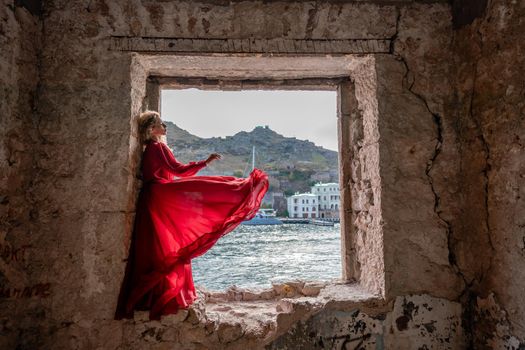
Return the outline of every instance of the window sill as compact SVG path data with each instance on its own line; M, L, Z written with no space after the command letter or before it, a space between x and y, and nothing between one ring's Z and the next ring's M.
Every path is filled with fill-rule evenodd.
M289 330L294 323L305 320L314 314L322 310L331 309L342 311L346 310L365 309L378 313L385 311L387 307L386 303L378 296L370 293L356 283L344 283L340 281L320 282L310 282L292 281L287 283L277 284L271 288L260 290L241 289L234 286L222 292L215 292L198 289L199 299L187 310L182 310L174 315L163 316L160 322L165 327L180 327L181 323L204 329L207 334L216 332L228 334L228 338L239 336L267 341L275 338ZM148 312L137 312L134 322L158 322L160 321L148 321Z

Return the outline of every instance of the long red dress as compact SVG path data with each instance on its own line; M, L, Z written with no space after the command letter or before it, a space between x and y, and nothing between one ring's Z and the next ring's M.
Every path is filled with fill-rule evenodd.
M183 164L177 161L168 147L163 143L153 141L147 144L142 161L143 185L138 198L134 229L126 271L119 297L115 319L132 318L134 310L150 310L149 319L159 319L161 315L176 313L178 309L188 307L196 298L191 269L191 259L203 254L213 246L219 238L231 231L243 221L254 217L268 188L268 177L262 170L254 169L247 179L228 176L193 176L206 165L204 161Z

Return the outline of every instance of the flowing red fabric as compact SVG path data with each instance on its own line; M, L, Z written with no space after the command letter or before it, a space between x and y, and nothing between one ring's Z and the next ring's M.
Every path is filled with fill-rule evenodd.
M138 198L134 229L124 280L120 292L115 319L132 318L134 310L150 310L149 319L159 319L161 315L176 313L179 309L188 307L196 298L191 269L191 259L202 255L214 245L219 238L231 231L243 221L254 217L268 188L268 176L262 171L255 168L247 178L238 178L230 176L193 176L206 165L205 161L183 164L177 161L168 147L161 142L149 142L144 152L142 163L143 185Z

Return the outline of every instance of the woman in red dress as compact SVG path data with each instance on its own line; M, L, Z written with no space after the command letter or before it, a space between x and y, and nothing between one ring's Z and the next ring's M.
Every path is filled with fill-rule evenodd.
M149 111L139 116L139 131L145 147L142 160L143 185L138 198L133 235L126 270L119 297L115 319L132 318L134 310L150 310L149 319L159 319L161 315L176 313L179 309L189 307L196 298L191 269L191 259L203 254L212 247L219 238L231 231L243 221L250 219L255 215L268 188L268 179L266 173L255 168L247 178L239 178L228 176L193 176L212 161L222 158L218 153L211 154L206 160L184 164L177 161L166 144L161 141L166 132L166 127L158 113Z

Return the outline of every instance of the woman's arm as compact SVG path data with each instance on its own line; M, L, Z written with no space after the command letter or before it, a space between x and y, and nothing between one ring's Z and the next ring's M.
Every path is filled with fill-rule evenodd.
M186 177L195 175L198 171L205 167L207 164L206 160L195 162L189 162L188 164L184 164L177 161L173 154L167 145L159 142L160 156L162 163L166 167L177 176L182 177Z

